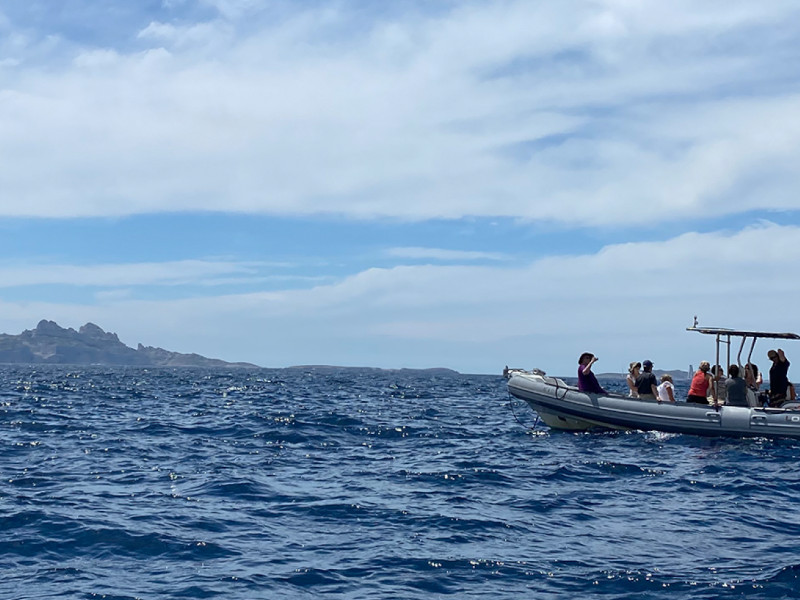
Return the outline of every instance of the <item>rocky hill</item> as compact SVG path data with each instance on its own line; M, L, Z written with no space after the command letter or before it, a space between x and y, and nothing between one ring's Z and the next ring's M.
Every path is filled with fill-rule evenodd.
M34 330L25 330L20 335L0 334L0 363L49 364L153 366L236 367L257 367L248 363L233 363L192 354L177 353L154 347L147 347L140 344L134 349L121 342L116 334L105 331L93 323L87 323L77 331L71 328L63 328L53 321L41 320Z

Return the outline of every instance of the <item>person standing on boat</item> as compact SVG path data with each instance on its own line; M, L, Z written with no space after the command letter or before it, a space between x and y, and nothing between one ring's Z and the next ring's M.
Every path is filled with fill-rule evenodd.
M658 395L656 376L652 373L653 363L649 360L642 361L643 371L637 378L635 382L639 399L656 400Z
M578 390L585 392L599 394L608 394L608 392L601 387L595 375L591 369L592 365L599 359L591 353L585 352L579 357L578 370Z
M634 398L638 398L638 392L636 386L636 379L639 375L642 364L638 362L631 362L629 366L629 372L626 378L627 384L629 388L629 397Z
M769 405L772 407L780 406L787 398L787 394L789 387L788 374L788 370L790 363L786 357L783 350L779 348L778 350L769 350L767 355L772 362L769 372L769 380L770 384L769 395Z
M727 396L726 404L732 406L748 407L747 394L747 382L740 376L740 370L738 364L730 364L728 372L729 377L725 380L724 384L726 388Z
M708 405L707 396L710 388L715 404L716 398L712 377L709 373L710 365L709 361L702 361L694 375L691 383L687 398L687 402L697 404Z

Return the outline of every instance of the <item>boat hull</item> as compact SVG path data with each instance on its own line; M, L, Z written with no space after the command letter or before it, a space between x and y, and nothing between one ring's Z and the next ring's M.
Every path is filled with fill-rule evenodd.
M600 395L585 393L559 379L535 373L514 372L508 382L508 390L513 396L525 401L550 428L574 431L584 431L596 429L639 430L721 437L759 437L800 439L800 410L751 408L730 406L718 407L685 403L667 403L629 398L619 395Z

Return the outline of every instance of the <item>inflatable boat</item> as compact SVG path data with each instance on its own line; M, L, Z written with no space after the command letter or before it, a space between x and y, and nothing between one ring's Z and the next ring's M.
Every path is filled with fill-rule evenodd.
M738 437L800 438L800 403L790 401L777 408L750 406L707 405L640 399L614 394L597 394L584 392L556 377L551 377L537 369L530 371L510 369L508 373L508 390L511 395L524 401L537 413L542 421L552 429L579 431L607 429L657 431L705 436ZM751 341L750 350L746 359L749 363L756 340L762 338L785 339L800 339L797 334L746 331L716 328L699 328L696 324L688 330L717 336L717 365L720 360L720 351L727 349L729 366L734 341L740 338L741 344L736 361L740 363L746 342ZM755 396L751 394L750 405L755 404Z

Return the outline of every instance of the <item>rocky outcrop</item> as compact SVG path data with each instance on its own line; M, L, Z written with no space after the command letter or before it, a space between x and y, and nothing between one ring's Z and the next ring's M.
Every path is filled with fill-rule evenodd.
M76 331L71 328L63 328L53 321L41 320L34 330L26 330L18 335L0 334L0 363L102 365L151 366L243 367L256 367L250 363L231 363L217 359L206 358L197 354L184 354L153 347L146 347L140 344L134 349L121 342L115 333L107 332L93 323L87 323Z

